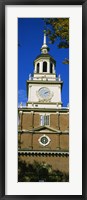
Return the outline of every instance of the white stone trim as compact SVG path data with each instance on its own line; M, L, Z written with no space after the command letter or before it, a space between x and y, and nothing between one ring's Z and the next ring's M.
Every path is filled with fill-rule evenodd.
M50 142L51 140L48 136L44 134L45 135L43 135L38 139L39 143L43 146L47 146ZM45 137L48 139L48 142L45 144L42 143L41 140L44 136Z

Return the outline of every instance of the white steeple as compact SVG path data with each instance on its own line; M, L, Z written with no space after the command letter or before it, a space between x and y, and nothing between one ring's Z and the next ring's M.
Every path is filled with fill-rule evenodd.
M56 80L56 72L55 65L56 67L56 62L53 57L48 53L49 49L46 43L46 30L44 30L43 44L42 45L41 50L41 54L36 57L34 61L34 71L33 76L32 78L30 73L29 76L29 81L27 81L28 101L28 106L32 108L36 107L41 108L60 108L62 104L61 99L61 95L62 83L60 74ZM48 103L51 103L51 102L53 103L48 105ZM35 105L34 103L35 101Z
M43 54L47 54L49 50L49 49L46 43L46 30L44 30L44 35L43 44L41 48L41 53Z

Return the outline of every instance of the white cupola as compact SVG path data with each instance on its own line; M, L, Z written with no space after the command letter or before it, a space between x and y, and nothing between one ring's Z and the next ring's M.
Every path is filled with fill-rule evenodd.
M40 77L44 76L48 78L49 77L51 78L53 75L53 78L56 78L55 68L56 64L56 62L52 56L47 52L49 52L49 48L46 43L46 30L44 30L44 33L43 44L41 48L41 54L39 56L38 55L34 61L34 77L42 78Z

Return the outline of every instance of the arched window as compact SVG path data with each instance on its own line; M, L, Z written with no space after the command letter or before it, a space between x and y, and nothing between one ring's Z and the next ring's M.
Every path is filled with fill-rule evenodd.
M53 64L51 62L50 67L50 73L52 73L53 72L52 67L53 69Z
M43 72L47 72L47 62L43 62Z
M37 65L37 73L39 73L39 62Z

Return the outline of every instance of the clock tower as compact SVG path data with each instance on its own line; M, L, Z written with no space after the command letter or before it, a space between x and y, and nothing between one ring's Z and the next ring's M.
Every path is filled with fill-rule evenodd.
M54 170L56 169L65 172L69 171L69 107L63 107L61 97L61 92L63 84L60 75L57 78L56 71L56 62L54 58L49 54L49 49L46 43L46 31L44 31L44 35L43 44L41 48L41 53L34 61L34 70L33 75L29 74L29 80L27 80L27 95L28 99L24 108L22 105L18 108L19 118L19 124L18 129L19 143L18 154L21 159L29 163L33 163L35 161L39 162L43 162L52 166Z
M41 53L39 56L38 55L34 61L34 73L32 78L30 74L29 76L29 80L27 82L27 87L28 99L27 106L30 107L35 106L35 105L39 108L58 108L56 107L61 108L62 104L61 99L61 92L63 81L61 81L60 74L57 78L56 75L56 62L53 57L49 54L49 49L46 43L46 33L44 30L44 37L43 44L41 48Z

